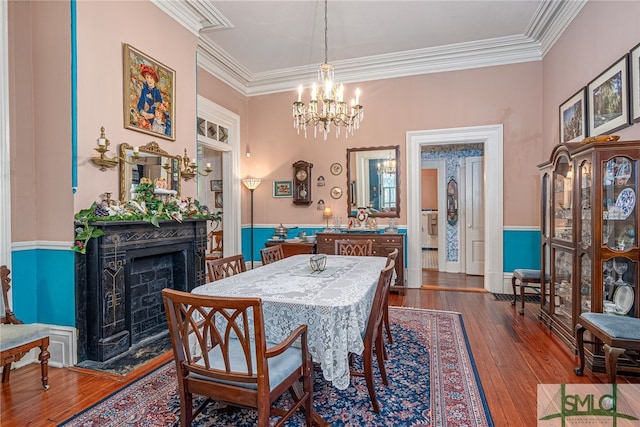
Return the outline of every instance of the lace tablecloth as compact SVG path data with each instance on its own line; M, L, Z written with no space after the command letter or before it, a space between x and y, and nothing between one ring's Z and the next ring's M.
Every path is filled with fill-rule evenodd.
M309 274L309 255L296 255L277 262L195 288L191 293L205 295L244 297L249 296L262 298L266 335L270 342L279 342L285 338L299 325L307 323L310 354L314 362L320 363L324 377L339 389L346 389L350 382L348 358L349 351L360 355L364 349L362 334L365 330L380 272L386 263L386 257L374 257L327 256L327 268L335 271L328 277Z

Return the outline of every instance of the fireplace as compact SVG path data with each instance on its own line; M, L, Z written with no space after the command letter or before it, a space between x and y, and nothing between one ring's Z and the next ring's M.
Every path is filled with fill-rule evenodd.
M162 302L161 289L166 288L189 291L205 282L206 220L188 220L181 223L171 221L161 222L159 228L145 222L102 222L93 224L105 231L104 235L89 242L86 255L76 254L76 325L78 329L78 361L90 360L104 362L125 352L133 345L149 337L167 331L166 318Z

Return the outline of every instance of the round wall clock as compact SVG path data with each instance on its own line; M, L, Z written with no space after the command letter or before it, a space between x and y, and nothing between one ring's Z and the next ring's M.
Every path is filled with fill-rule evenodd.
M333 187L330 193L332 198L337 199L339 199L342 195L342 189L339 187Z
M339 175L342 171L342 167L340 163L334 163L330 166L330 170L333 175Z

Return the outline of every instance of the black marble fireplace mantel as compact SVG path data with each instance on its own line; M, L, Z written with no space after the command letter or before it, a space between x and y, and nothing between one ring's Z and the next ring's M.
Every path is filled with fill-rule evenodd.
M162 301L161 290L166 287L186 291L205 283L206 276L205 263L207 240L205 219L180 222L161 220L159 228L142 221L130 221L96 222L91 224L104 231L104 235L89 241L85 255L77 253L75 257L76 303L76 324L78 331L78 361L91 360L103 362L125 352L133 345L148 337L168 330Z

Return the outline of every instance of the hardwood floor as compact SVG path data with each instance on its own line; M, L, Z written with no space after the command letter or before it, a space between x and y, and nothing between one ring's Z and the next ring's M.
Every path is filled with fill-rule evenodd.
M537 318L539 305L527 302L525 315L521 316L509 301L496 301L492 293L411 289L402 296L391 294L390 305L453 311L461 313L481 382L496 426L536 426L536 384L581 383L606 383L606 374L586 371L584 377L576 377L572 371L577 359ZM12 372L10 384L2 384L0 399L0 425L5 426L55 426L169 360L171 356L167 354L137 370L127 377L111 376L73 368L49 368L50 390L41 390L38 364L30 365ZM451 288L458 281L477 284L477 278L443 274L430 277L431 285ZM618 376L618 383L640 383L640 377Z

